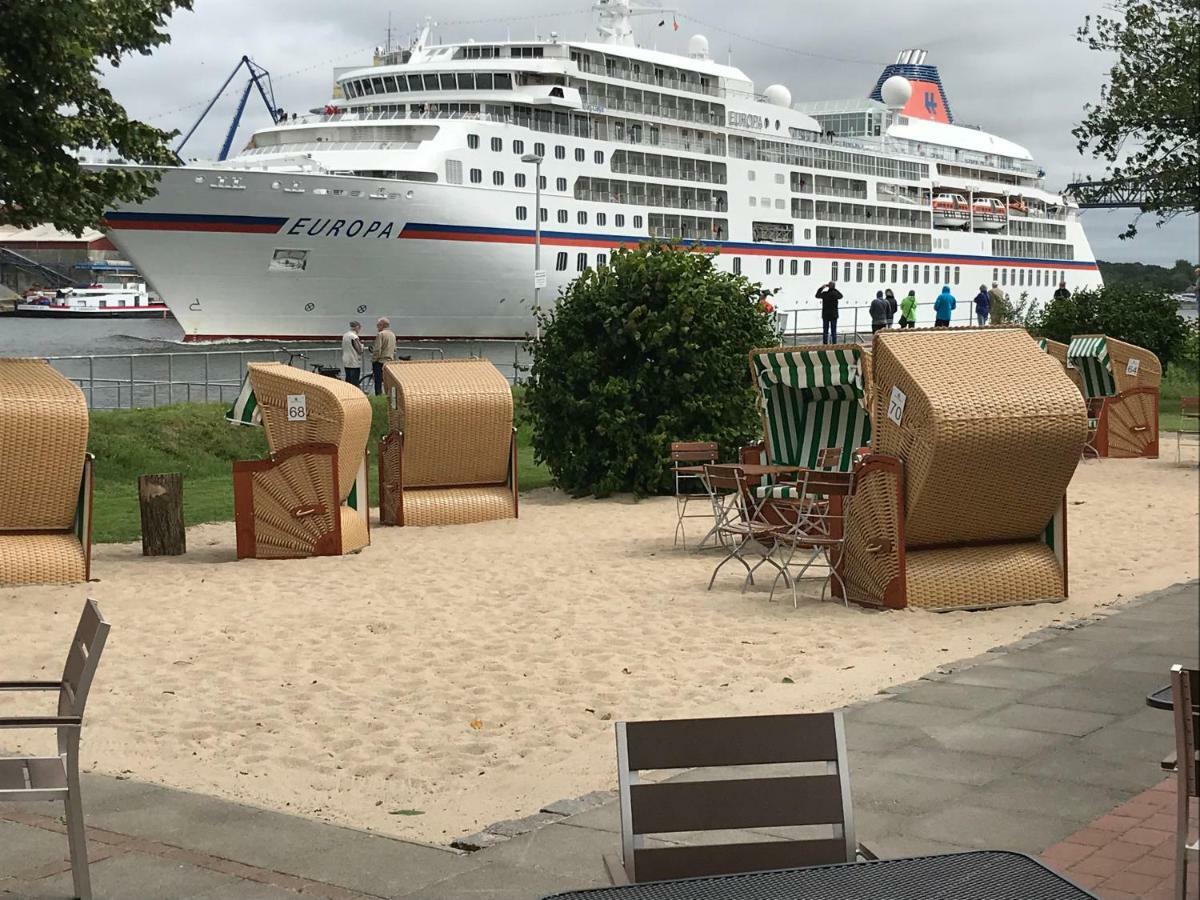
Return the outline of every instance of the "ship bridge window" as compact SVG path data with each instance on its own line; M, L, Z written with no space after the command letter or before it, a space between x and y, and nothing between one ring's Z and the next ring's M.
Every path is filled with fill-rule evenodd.
M494 90L510 90L512 87L512 76L508 73L494 73Z
M438 90L438 76L435 74L425 74L423 77L423 86L426 91L434 91Z
M408 87L410 91L420 91L424 90L423 82L421 75L411 74L413 75L407 75Z
M493 77L492 73L476 73L475 81L477 90L489 90L493 89Z
M385 76L383 79L384 91L388 93L392 93L396 91L396 78L393 76Z
M461 72L457 74L457 85L459 90L475 90L475 73L463 73Z
M407 92L408 86L406 76L402 75L396 75L393 80L395 87L392 89L398 92Z
M456 90L456 78L454 73L443 73L439 76L440 80L440 86L442 90Z
M528 47L510 47L510 56L514 58L543 58L544 54L544 48L540 46L532 46Z

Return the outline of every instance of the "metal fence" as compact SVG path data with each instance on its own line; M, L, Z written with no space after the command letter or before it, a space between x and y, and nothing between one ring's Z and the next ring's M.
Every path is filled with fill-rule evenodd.
M783 320L783 337L786 343L796 344L814 341L819 342L822 334L821 308L815 306L802 309L796 308L779 310L780 316ZM837 331L840 342L859 343L869 342L872 334L869 304L858 306L840 306ZM973 300L958 299L957 306L953 312L950 324L954 327L977 326ZM928 328L934 325L935 316L933 302L916 304L916 328ZM897 309L892 326L899 328L900 314ZM897 303L903 298L898 296Z
M47 357L52 366L83 389L89 409L144 408L187 402L230 403L237 397L249 363L275 361L299 367L341 370L341 348L333 345L306 345L302 347L284 347L236 350L204 350L152 353L85 355ZM488 357L514 383L526 369L522 342L504 341L397 347L397 355L417 359L462 358ZM363 373L369 375L370 367L366 365Z

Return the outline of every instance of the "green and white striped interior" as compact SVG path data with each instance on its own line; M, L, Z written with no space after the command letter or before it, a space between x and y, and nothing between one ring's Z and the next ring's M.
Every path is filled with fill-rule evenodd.
M821 450L835 446L842 451L835 470L850 471L854 450L868 443L871 433L870 419L863 405L861 353L855 349L832 350L783 350L757 354L751 359L766 424L766 444L769 464L816 467Z
M244 379L238 398L226 414L226 420L233 424L260 426L262 422L261 413L251 385L248 373Z
M1067 356L1068 362L1080 372L1085 395L1088 399L1112 396L1116 393L1106 339L1101 337L1083 337L1073 338L1069 346Z

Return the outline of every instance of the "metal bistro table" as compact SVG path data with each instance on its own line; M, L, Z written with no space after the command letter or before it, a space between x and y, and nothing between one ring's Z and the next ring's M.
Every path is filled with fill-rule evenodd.
M554 895L553 900L1096 900L1095 896L1026 854L1003 851L974 851L961 853L729 875L577 891Z

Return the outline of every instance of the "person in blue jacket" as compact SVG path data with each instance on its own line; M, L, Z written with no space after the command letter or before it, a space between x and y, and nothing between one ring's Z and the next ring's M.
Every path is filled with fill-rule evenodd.
M979 327L987 326L990 312L991 298L986 286L981 284L979 291L974 300L974 306L977 323Z
M956 306L956 299L951 292L948 285L944 285L941 292L937 297L934 304L935 310L935 327L949 327L952 313Z

